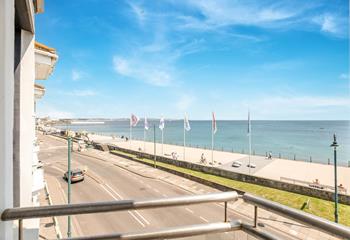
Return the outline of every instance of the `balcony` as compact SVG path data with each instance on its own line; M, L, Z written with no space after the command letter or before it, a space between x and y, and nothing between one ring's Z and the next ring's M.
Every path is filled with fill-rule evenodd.
M258 208L262 208L286 217L311 226L321 231L332 234L341 238L350 239L350 228L329 221L282 205L265 199L248 194L238 195L237 192L225 192L212 194L183 196L170 198L143 200L128 200L103 202L55 205L50 206L19 208L6 209L1 216L2 221L19 220L19 240L23 240L23 229L22 225L23 219L28 219L60 216L97 213L107 212L158 208L193 205L194 204L223 202L223 221L205 224L191 225L154 230L130 233L117 233L106 235L100 235L71 238L67 239L83 240L92 239L131 239L135 240L142 239L171 239L175 238L202 235L213 233L220 233L237 231L241 230L258 239L272 240L281 239L268 232L258 227ZM227 219L227 203L240 199L255 206L255 211L253 224L241 221L240 219Z

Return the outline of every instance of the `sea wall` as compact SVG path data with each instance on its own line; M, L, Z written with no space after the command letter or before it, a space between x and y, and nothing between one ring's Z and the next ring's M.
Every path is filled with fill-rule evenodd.
M235 172L230 171L214 167L202 165L184 161L171 159L166 157L156 156L156 161L171 164L176 166L214 175L224 177L230 179L254 184L300 194L318 198L326 200L333 201L334 199L334 193L329 191L319 189L311 188L307 186L298 185L281 181L259 177ZM186 177L209 186L222 190L232 190L231 188L202 179L172 170L160 168L169 172ZM108 148L111 150L115 150L139 156L140 158L154 159L154 155L131 150L118 147L117 145L108 144ZM339 203L350 205L350 195L338 194Z

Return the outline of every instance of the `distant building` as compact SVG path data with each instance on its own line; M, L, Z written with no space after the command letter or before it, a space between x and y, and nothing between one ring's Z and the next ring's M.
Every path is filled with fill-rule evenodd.
M47 79L52 72L58 58L55 50L35 41L35 13L43 13L43 0L8 0L0 2L0 109L0 213L6 208L34 206L38 205L38 193L43 187L43 172L38 167L37 153L39 149L36 142L35 129L35 111L36 101L43 97L45 93L45 87L35 83L35 79L40 80ZM39 219L24 220L24 239L39 239ZM6 222L0 221L0 239L15 239L17 234L17 222Z

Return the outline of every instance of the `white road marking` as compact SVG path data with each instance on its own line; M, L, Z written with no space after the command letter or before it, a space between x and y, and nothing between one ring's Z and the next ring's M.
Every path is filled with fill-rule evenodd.
M130 211L127 212L143 227L145 227L145 224ZM108 190L108 189L101 184L99 185L116 200L120 200L119 198L115 197L113 193ZM113 192L115 192L114 189ZM107 184L106 185L107 187Z
M121 201L123 198L123 197L110 186L107 184L105 184L110 190L118 196ZM144 220L145 223L149 225L150 224L148 220L146 220L137 210L133 211L143 220ZM133 212L129 211L127 211L131 213Z
M159 190L154 188L153 190L158 193L160 193Z
M186 207L185 210L191 213L192 215L194 212L192 210Z
M53 168L63 173L65 173L65 171L60 168L59 168L56 166L50 166Z
M115 194L121 199L123 199L123 197L111 187L107 184L105 184L106 186L107 187Z
M209 221L203 217L202 216L198 217L203 220L203 221L208 223Z
M149 225L150 225L150 222L145 219L137 210L133 211L143 220L144 220L145 223Z
M75 216L72 216L73 226L73 231L77 232L78 234L78 235L82 236L83 234L80 226ZM68 203L67 198L63 189L59 181L55 178L54 178L57 182L58 186L61 191L62 195L61 196L63 200L64 203Z

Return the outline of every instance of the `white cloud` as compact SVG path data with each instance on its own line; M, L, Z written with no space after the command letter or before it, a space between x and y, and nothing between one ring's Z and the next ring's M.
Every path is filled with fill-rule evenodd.
M279 24L275 26L280 26L281 22L285 21L286 25L290 23L291 18L296 17L309 7L300 3L297 9L289 3L277 3L273 2L271 3L260 1L225 1L227 0L219 1L209 1L193 0L188 2L189 5L201 13L202 17L199 18L191 16L186 16L183 18L187 23L187 27L202 29L204 30L233 25L250 25L262 27L274 27L274 22Z
M141 6L134 3L129 2L129 4L133 13L135 14L140 24L142 25L145 20L146 15L145 8L144 10Z
M122 75L128 76L130 73L129 65L127 60L121 57L115 56L113 59L114 68L116 72Z
M184 29L204 31L216 31L226 29L226 31L232 31L232 26L251 26L265 28L275 29L284 31L289 29L306 30L315 30L315 24L319 26L319 31L339 37L343 37L347 35L348 17L344 12L336 11L339 9L331 8L325 3L314 1L298 1L296 7L296 3L292 1L268 1L254 0L250 1L242 0L238 0L234 1L230 0L213 1L199 0L188 0L185 4L188 8L192 9L195 14L191 12L186 12L177 18L179 28ZM328 12L318 10L323 6Z
M113 61L114 66L114 70L119 74L125 76L141 81L143 81L149 84L156 86L160 86L162 87L171 85L172 80L172 72L170 68L166 64L161 62L162 61L156 62L151 59L144 59L140 58L134 59L128 59L118 56L114 56Z
M347 37L348 29L348 22L347 18L342 17L338 15L326 13L327 14L322 14L313 18L312 21L316 24L320 26L320 30L325 33L328 33L338 37Z
M73 81L77 81L86 76L86 73L82 71L76 70L78 69L73 69L71 73L71 77Z
M83 97L94 96L98 94L96 91L88 89L84 89L82 90L65 91L61 91L60 93L66 95L77 97Z
M341 79L345 79L348 80L349 79L349 75L345 73L343 73L339 75L340 80Z
M51 118L57 119L60 118L73 118L74 116L74 114L70 112L62 110L48 104L42 104L37 110L39 118L40 117L44 117L48 116Z
M269 62L265 63L257 67L260 69L268 71L283 70L287 70L294 69L302 65L302 62L298 60L281 60L283 61Z
M244 107L249 108L254 112L258 119L333 119L342 115L338 113L350 113L350 99L346 97L337 97L305 96L264 96L266 97L261 97L256 100L248 101L242 104Z
M192 95L182 95L178 100L176 103L176 108L181 111L185 111L189 109L192 104L194 103L195 99L196 98Z

